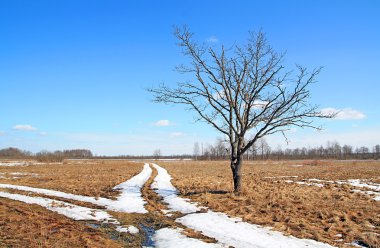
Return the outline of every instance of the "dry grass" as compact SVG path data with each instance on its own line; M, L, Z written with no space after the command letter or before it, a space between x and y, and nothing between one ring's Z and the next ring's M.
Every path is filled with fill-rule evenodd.
M62 164L42 165L37 165L22 167L0 167L0 173L22 172L23 173L35 173L39 176L21 176L18 178L12 178L8 179L0 178L0 183L5 183L36 187L56 190L71 193L91 196L106 197L111 197L117 195L117 191L111 190L114 186L127 180L141 171L142 167L142 163L135 163L119 160L73 160L71 161L66 161Z
M347 162L325 161L247 162L243 169L244 178L242 196L236 196L231 193L232 187L230 170L227 162L212 162L172 161L170 162L160 162L174 177L173 184L180 189L182 194L215 210L225 212L232 216L238 216L249 222L267 226L301 238L310 238L342 247L354 240L360 240L374 247L379 247L380 219L380 204L369 197L358 193L352 193L352 186L331 184L323 188L286 183L284 178L267 178L265 177L298 176L297 180L312 178L331 180L370 179L374 182L380 182L380 162L372 161L353 161ZM140 247L144 239L143 234L124 236L120 242L112 241L108 234L71 220L35 205L30 205L0 198L0 247L119 247L125 245L129 247ZM143 163L133 163L125 161L79 160L77 161L67 161L63 164L37 165L25 167L0 167L0 174L9 178L0 178L0 183L6 183L52 189L72 193L92 196L113 197L118 193L112 190L114 186L127 180L141 171ZM174 221L178 214L169 217L162 214L161 209L165 209L165 205L149 186L156 174L155 170L143 190L143 196L148 202L147 208L152 212L144 214L111 213L124 225L132 225L141 228L141 224L155 229L171 226L182 227L186 236L202 239L208 242L216 242L192 230L185 228ZM38 177L29 175L12 179L12 172L37 173ZM342 234L343 242L336 242L339 238L336 234ZM72 201L76 204L92 207L97 207ZM12 191L18 193L24 192Z
M230 193L232 189L231 174L228 162L199 162L179 161L177 162L161 162L160 165L164 166L174 178L173 184L180 189L182 194L204 204L217 211L221 211L233 216L237 216L249 222L272 227L277 230L302 238L309 238L339 246L344 248L344 243L349 243L355 240L360 240L373 247L380 247L380 203L363 194L353 193L350 186L331 184L323 188L287 183L282 179L269 179L264 177L299 176L297 180L313 178L332 180L343 179L372 179L375 183L380 177L380 162L372 161L358 161L342 162L324 161L256 162L246 163L243 169L243 192L241 196L236 196ZM342 235L342 238L337 237L338 233ZM305 165L295 167L291 165ZM339 238L344 240L338 242Z
M125 235L118 241L113 241L105 230L88 227L82 222L74 221L38 206L0 198L0 247L45 247L122 247L126 245L130 247L141 247L141 239L140 235ZM48 164L23 167L0 167L0 174L8 178L0 178L0 183L5 183L57 190L64 192L92 196L113 197L119 192L112 190L114 186L127 180L141 171L143 163L132 163L127 161L109 160L77 160L65 162L61 164ZM128 226L136 223L132 221L135 215L120 214L120 222ZM14 172L35 173L39 176L24 175L12 179ZM63 199L65 201L84 206L98 208L90 204ZM2 191L10 191L14 193L27 194L20 191L2 189ZM31 196L38 196L38 194L28 194ZM113 231L112 235L120 235ZM117 214L113 213L115 217L119 217ZM57 197L49 197L59 199Z
M18 202L5 199L0 199L0 247L47 247L51 248L58 247L111 247L123 247L121 243L111 240L104 234L97 230L87 226L82 223L73 221L53 212L47 210L36 205L29 205Z

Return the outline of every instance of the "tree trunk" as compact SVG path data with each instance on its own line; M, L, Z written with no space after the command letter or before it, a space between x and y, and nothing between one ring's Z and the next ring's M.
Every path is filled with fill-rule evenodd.
M231 162L231 168L233 176L234 189L234 193L238 196L241 192L241 183L242 177L241 172L242 160L242 156L239 156L239 157L232 161Z

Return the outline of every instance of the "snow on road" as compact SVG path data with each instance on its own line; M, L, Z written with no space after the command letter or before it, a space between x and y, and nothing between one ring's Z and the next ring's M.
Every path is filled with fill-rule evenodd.
M182 213L191 213L199 211L200 209L195 203L191 203L189 199L178 197L178 191L170 182L172 178L168 173L167 170L161 167L156 164L152 164L155 169L156 169L158 173L154 180L151 187L156 193L162 197L164 202L168 204L169 211L178 211Z
M332 247L330 245L312 240L305 239L301 239L291 236L286 236L282 233L259 226L243 222L238 218L232 218L223 213L209 211L206 213L201 213L189 214L176 220L179 221L178 222L188 227L201 232L205 235L216 239L222 244L226 246L233 246L237 248L275 248L279 247L294 248L308 247L325 248Z
M223 213L215 212L209 210L205 213L193 213L201 208L196 207L195 203L191 203L188 199L179 198L177 189L170 183L171 177L165 169L155 164L152 165L157 169L158 173L152 185L156 192L164 198L164 202L169 203L169 209L173 211L179 211L187 215L177 219L176 221L188 227L201 232L205 235L216 239L219 245L224 247L233 246L237 248L275 248L279 247L296 248L306 247L327 248L332 248L330 245L312 240L305 239L301 239L291 236L286 236L279 232L253 224L243 222L238 218L232 218ZM164 229L163 233L170 233L169 237L175 237L173 229L167 230ZM170 242L170 240L163 239L166 242ZM167 243L169 248L169 243ZM198 247L194 245L193 247Z
M154 237L153 235L153 240L155 244L155 247L162 248L179 248L177 247L186 248L217 248L222 247L221 245L217 244L207 243L197 239L191 238L188 237L182 234L181 233L182 229L178 228L174 229L170 228L164 228L155 232Z
M147 213L147 211L144 207L145 203L141 195L141 188L149 178L152 172L152 170L148 164L144 164L144 168L139 174L135 176L123 183L118 185L114 189L121 190L121 193L117 200L113 200L105 198L98 197L94 197L79 195L52 190L25 186L21 186L9 184L0 184L0 188L14 189L18 190L25 191L42 194L48 196L52 196L84 202L91 203L95 205L105 207L109 210L131 213Z
M102 210L97 210L85 207L83 207L61 201L54 200L46 198L38 197L33 197L17 194L13 194L5 192L0 192L0 197L6 198L30 204L36 204L75 220L84 220L103 221L113 223L118 223L113 217L106 212Z
M145 163L142 171L137 175L133 177L125 182L118 185L113 188L121 191L120 196L107 207L111 210L122 211L130 213L148 213L144 206L146 203L141 194L141 190L143 186L148 180L152 173L152 169L150 168L149 164Z

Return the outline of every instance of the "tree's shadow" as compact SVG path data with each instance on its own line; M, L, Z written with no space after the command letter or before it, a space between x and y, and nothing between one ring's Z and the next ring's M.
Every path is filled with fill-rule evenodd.
M200 194L207 193L212 194L216 194L221 195L231 193L230 191L220 190L208 190L203 191L199 191L189 192L183 195L186 196L190 196Z

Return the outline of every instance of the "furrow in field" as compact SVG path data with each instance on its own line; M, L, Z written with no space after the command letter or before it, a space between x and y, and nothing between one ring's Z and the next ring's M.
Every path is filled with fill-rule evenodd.
M196 212L201 208L187 199L179 197L177 189L170 183L171 177L165 169L153 163L154 168L156 168L158 173L152 186L159 195L163 197L163 201L167 203L171 211L178 211L186 215L175 220L188 227L200 232L206 236L214 238L218 241L218 244L226 247L231 246L238 248L243 247L257 248L280 247L292 247L296 248L303 247L332 248L330 245L313 240L301 239L291 236L286 236L279 232L275 231L256 225L244 222L237 218L232 218L223 213L215 212L209 210L205 213Z

